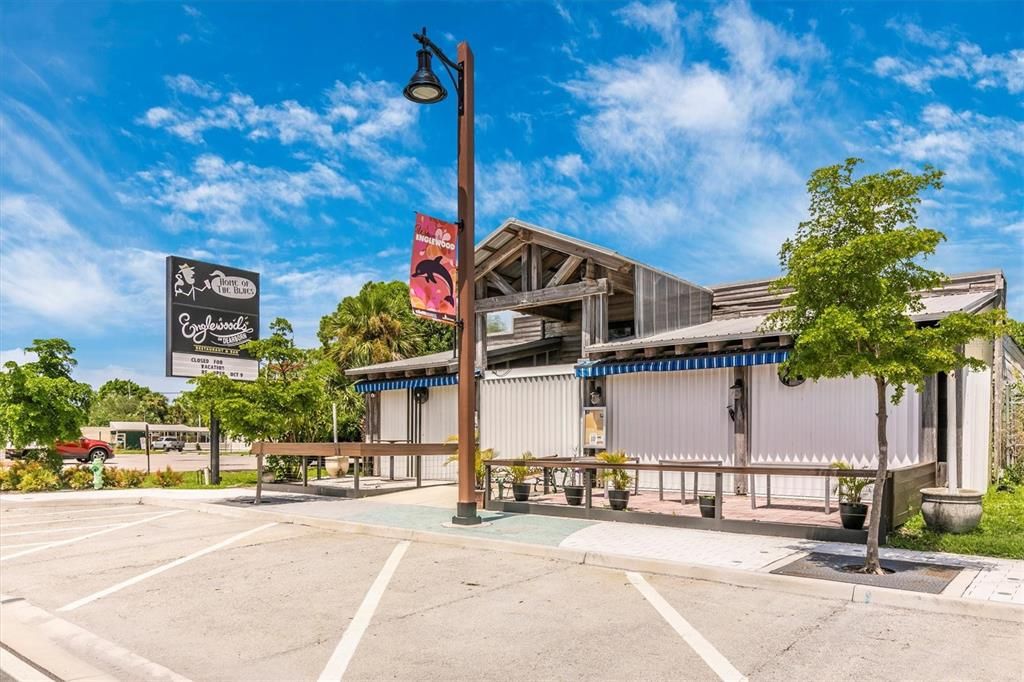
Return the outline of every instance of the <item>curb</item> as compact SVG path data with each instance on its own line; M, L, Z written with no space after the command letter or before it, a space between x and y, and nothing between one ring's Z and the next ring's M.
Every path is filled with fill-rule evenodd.
M715 582L742 587L766 589L797 595L963 616L1024 623L1024 607L1008 603L973 600L951 595L911 592L893 589L712 566L531 544L505 540L384 526L306 516L282 511L230 507L204 502L149 498L141 502L146 505L183 509L240 519L256 516L282 523L391 539L417 541L456 547L505 552L609 569L641 572Z

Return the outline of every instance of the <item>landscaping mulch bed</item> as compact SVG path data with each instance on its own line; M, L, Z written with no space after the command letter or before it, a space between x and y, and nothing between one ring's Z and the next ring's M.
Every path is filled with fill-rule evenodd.
M929 564L899 560L881 559L882 568L893 572L886 575L871 575L857 572L849 569L863 564L862 557L817 553L810 554L771 571L776 574L819 579L936 594L941 593L946 587L963 569L959 567L939 564Z

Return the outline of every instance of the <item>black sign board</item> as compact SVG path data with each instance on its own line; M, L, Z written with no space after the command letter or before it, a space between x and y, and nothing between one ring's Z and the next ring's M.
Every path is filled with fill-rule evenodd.
M167 294L167 376L190 377L217 372L238 380L255 380L259 364L240 346L259 337L259 273L170 255L166 260Z

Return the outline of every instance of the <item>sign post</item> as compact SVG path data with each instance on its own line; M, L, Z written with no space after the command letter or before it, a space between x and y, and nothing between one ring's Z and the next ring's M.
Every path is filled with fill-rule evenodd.
M259 339L260 278L258 273L177 256L168 256L166 260L166 289L167 295L166 376L195 377L211 373L220 374L237 381L255 381L258 376L258 361L242 348L245 343ZM210 466L212 483L219 483L219 420L211 408L210 431Z

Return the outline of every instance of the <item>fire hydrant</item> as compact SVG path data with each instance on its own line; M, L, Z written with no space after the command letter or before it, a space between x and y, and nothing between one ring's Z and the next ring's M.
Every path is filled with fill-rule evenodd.
M94 456L90 465L90 469L93 473L93 483L94 489L99 490L103 488L104 457L100 454Z

